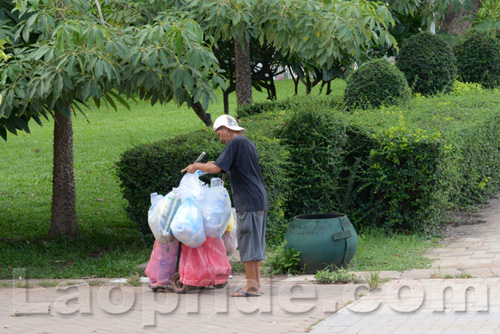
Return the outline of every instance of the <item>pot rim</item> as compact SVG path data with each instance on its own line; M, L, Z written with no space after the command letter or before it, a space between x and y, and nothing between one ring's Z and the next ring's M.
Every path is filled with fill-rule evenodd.
M341 218L346 216L345 214L341 213L330 212L328 213L321 213L303 214L295 216L294 219L307 220L329 219L336 218Z

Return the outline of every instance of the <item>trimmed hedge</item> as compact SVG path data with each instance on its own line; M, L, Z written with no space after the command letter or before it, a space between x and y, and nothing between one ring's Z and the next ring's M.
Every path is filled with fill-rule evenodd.
M291 217L301 214L321 212L329 212L335 205L335 199L332 195L336 190L335 178L340 172L340 161L345 143L344 127L332 117L330 111L319 109L317 105L302 105L292 110L292 115L287 121L283 129L277 134L290 152L291 162L288 167L288 175L290 179L290 186L292 190L286 204L287 216Z
M330 96L318 95L307 95L309 96L293 97L282 100L269 101L257 103L255 103L238 108L237 113L237 119L246 118L265 113L293 109L298 105L313 104L331 108L342 108L343 104L343 100L340 96L328 95Z
M351 107L374 108L384 105L390 105L402 103L407 103L411 97L411 91L404 75L401 71L387 60L383 58L372 60L362 65L348 77L345 93L345 99L346 105Z
M456 90L455 94L415 98L406 106L396 106L347 112L327 107L323 103L309 99L297 100L290 110L275 110L241 120L259 151L264 180L270 201L270 208L267 235L270 244L277 244L281 242L289 222L297 214L319 212L341 212L347 214L357 228L381 227L389 231L431 234L434 228L446 219L448 210L473 205L481 202L498 190L500 183L500 95L490 90ZM203 149L207 154L207 160L214 160L223 149L213 132L206 130L149 145L144 145L125 152L118 164L118 171L125 197L129 204L127 211L132 219L137 222L145 236L151 236L147 223L147 211L149 207L149 194L154 191L166 192L178 184L181 177L180 170L195 159Z
M500 83L500 41L492 33L475 30L469 30L454 46L454 53L457 60L457 65L459 77L461 81L466 82L478 83L487 88L496 88Z
M150 193L157 192L163 194L168 193L173 187L177 187L183 175L180 171L195 160L201 152L205 151L206 155L203 161L215 160L223 149L223 145L211 129L207 129L150 144L138 146L123 153L117 164L117 171L124 197L128 203L126 210L131 220L137 223L142 237L147 244L151 244L154 240L148 225L147 214L150 205ZM268 217L267 230L268 242L273 244L281 242L281 237L286 229L283 206L288 190L284 168L287 162L288 155L277 139L263 136L253 137L251 124L243 123L247 127L249 139L253 140L259 152L262 174L268 195L270 209ZM214 175L205 175L201 178L208 183ZM225 186L230 192L230 177L227 177Z
M348 124L349 143L354 144L358 152L369 152L368 155L358 155L362 160L362 169L356 181L362 185L362 190L358 192L356 206L350 213L358 226L378 225L386 229L428 234L445 219L447 211L452 208L463 207L481 202L496 191L500 183L500 121L500 110L497 106L500 101L500 97L494 94L473 92L466 95L414 99L407 108L392 107L369 111L358 111L351 115L339 114L343 121Z
M399 54L396 59L396 66L403 72L412 91L424 95L431 95L440 92L447 93L452 87L456 74L456 65L451 46L439 37L428 32L422 32L412 36L403 42Z

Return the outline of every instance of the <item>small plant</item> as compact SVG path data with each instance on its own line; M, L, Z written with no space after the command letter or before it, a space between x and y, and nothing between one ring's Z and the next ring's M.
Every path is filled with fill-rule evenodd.
M300 252L296 252L294 248L288 249L286 247L286 241L284 241L274 249L268 256L266 261L266 265L269 266L271 275L280 274L298 274L303 272L299 265L300 259Z
M15 286L18 288L24 288L29 289L34 288L34 285L29 283L26 281L22 281L18 282Z
M310 332L313 328L315 326L324 320L326 318L321 318L319 319L315 322L307 327L305 331L306 333Z
M0 282L0 288L5 288L12 287L12 284L10 283Z
M141 286L141 277L137 274L127 279L127 283L132 286L136 287Z
M376 289L380 286L381 282L380 276L380 272L376 271L378 272L371 272L367 273L364 275L365 279L365 283L369 286L370 290L372 290Z
M92 287L102 286L104 283L103 281L99 280L92 280L88 282L88 285Z
M58 285L59 283L56 281L40 281L38 284L39 286L44 287L54 287Z
M455 278L462 279L467 279L472 278L474 277L470 274L465 272L460 273L462 274L456 275L455 274Z
M360 66L347 80L347 86L345 92L345 99L346 105L351 107L374 108L384 105L390 105L409 102L411 96L411 92L406 79L402 72L386 59L374 59Z
M346 268L337 268L334 266L329 266L323 270L319 270L314 276L319 283L324 284L334 284L338 283L341 284L345 284L358 281L358 277L354 274L350 273ZM331 268L334 268L332 272Z

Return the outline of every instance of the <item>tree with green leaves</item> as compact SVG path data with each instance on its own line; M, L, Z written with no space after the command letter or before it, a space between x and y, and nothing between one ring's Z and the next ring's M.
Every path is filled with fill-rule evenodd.
M232 1L216 0L178 0L171 2L172 6L186 11L199 22L206 34L216 41L234 41L235 82L238 105L251 103L252 98L250 41L255 40L264 48L271 46L279 53L282 59L294 59L304 63L312 63L322 70L328 71L337 66L340 62L351 63L357 59L367 58L368 52L373 45L381 44L394 45L396 40L387 31L394 22L390 13L386 6L363 0L357 0L350 2L335 0L328 3L315 0L294 1L284 0L261 1L257 0L236 0Z
M0 65L0 92L3 98L0 108L0 134L6 141L8 132L16 134L19 129L29 132L28 121L33 120L41 125L41 118L54 119L54 157L52 209L49 236L63 235L75 235L77 228L73 163L73 140L71 115L91 100L99 107L103 102L115 108L117 102L127 106L126 98L134 96L149 101L153 104L174 101L179 105L200 103L206 107L214 97L213 89L224 82L218 74L219 68L210 46L206 43L201 27L191 19L165 15L162 20L153 20L152 24L124 27L103 22L105 17L96 14L96 10L88 0L15 0L9 8L10 24L0 26L0 33L10 36L5 51L10 58Z

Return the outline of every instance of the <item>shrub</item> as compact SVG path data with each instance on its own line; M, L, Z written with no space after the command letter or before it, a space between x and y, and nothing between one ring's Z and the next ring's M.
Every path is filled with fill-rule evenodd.
M181 170L196 159L202 151L207 152L204 161L215 160L223 149L223 146L213 131L208 129L150 144L138 146L123 153L117 164L117 171L124 197L128 203L126 210L132 221L136 222L144 241L150 245L154 239L148 225L147 214L150 204L150 193L155 192L163 194L168 193L173 187L177 187L182 177ZM283 206L284 198L288 192L284 167L286 163L287 153L280 145L278 140L262 136L256 137L252 136L252 128L246 124L249 138L253 140L259 152L262 174L268 195L270 208L268 218L266 236L270 244L281 242L287 225L283 218L284 214ZM230 190L230 177L227 177L225 186ZM201 178L208 182L212 175L206 175Z
M273 101L269 101L257 103L254 103L250 105L245 105L238 108L237 113L237 119L242 118L260 114L280 109L281 110L290 108L292 104L289 100L277 100Z
M424 95L429 95L441 92L448 92L451 88L455 79L456 71L455 59L452 52L450 45L439 37L426 32L413 35L403 43L396 61L396 66L403 72L412 91Z
M255 115L242 121L259 152L263 178L268 192L270 209L266 235L270 245L280 245L291 217L300 213L341 211L346 214L357 229L378 226L390 232L396 231L431 234L436 226L445 219L447 210L476 204L482 202L497 191L500 184L500 96L494 91L461 89L460 94L413 98L406 106L381 107L374 110L356 110L350 113L328 107L319 101L308 99L299 101L289 110L278 110ZM180 170L198 156L201 151L207 151L207 160L214 160L223 148L212 131L207 130L148 145L140 146L124 153L118 165L118 171L131 218L139 224L144 235L151 236L147 223L147 211L149 207L149 194L154 191L165 193L178 184L181 177Z
M385 59L374 59L360 66L347 80L347 86L345 92L345 101L348 106L368 108L371 107L378 107L381 105L391 105L401 103L405 103L411 98L411 92L408 86L406 79L401 71Z
M468 82L478 83L487 88L492 88L497 87L500 83L500 41L490 33L474 30L470 30L464 36L454 47L454 51L457 62L458 73L461 81Z
M496 191L500 180L500 158L498 151L500 140L500 110L495 106L500 100L495 94L472 92L457 96L452 96L414 99L406 109L393 107L367 112L358 112L351 114L339 114L348 126L349 145L356 146L362 160L360 180L363 184L361 191L357 193L356 208L350 212L346 212L356 227L378 225L389 231L396 230L430 234L437 225L445 219L445 212L451 208L462 207L481 202ZM367 155L362 153L369 151Z
M246 118L265 113L269 113L275 111L279 111L293 109L298 105L309 104L319 105L332 108L341 108L343 104L342 97L331 95L327 96L319 95L306 95L308 96L293 97L282 100L269 101L257 103L250 105L245 105L237 109L237 118Z
M222 150L223 146L213 132L207 129L187 135L182 135L171 139L135 147L123 153L117 163L117 172L124 198L127 202L126 211L132 221L136 222L144 241L149 245L154 239L148 224L147 212L150 206L150 194L154 192L165 194L171 191L173 187L178 187L182 175L181 170L196 159L204 150L206 154L204 161L215 160Z
M290 163L288 167L288 174L290 181L290 194L287 199L286 207L288 218L299 214L331 212L335 204L334 192L336 188L335 183L336 177L340 171L340 162L342 158L342 151L345 141L345 130L342 124L336 121L332 113L318 108L314 105L302 105L296 106L291 117L278 135L286 146L290 154Z
M454 83L452 90L450 91L450 95L457 96L468 94L472 92L476 92L478 93L482 91L483 89L481 85L482 84L474 83L464 83L457 80Z

